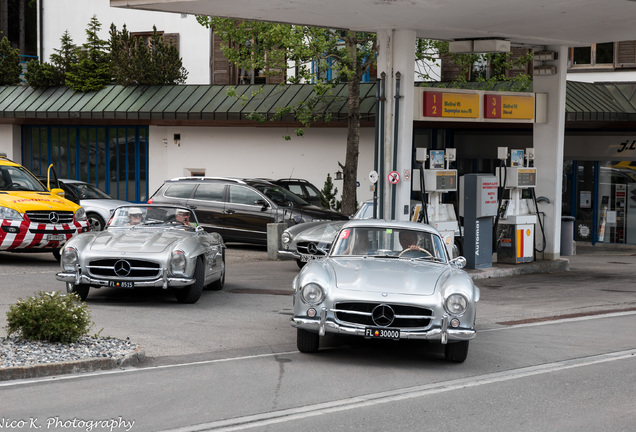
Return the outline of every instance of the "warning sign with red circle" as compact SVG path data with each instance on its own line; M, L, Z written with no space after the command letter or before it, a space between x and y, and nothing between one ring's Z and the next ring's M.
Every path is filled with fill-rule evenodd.
M388 181L392 184L396 184L399 182L400 178L400 176L398 172L396 171L391 171L388 175Z

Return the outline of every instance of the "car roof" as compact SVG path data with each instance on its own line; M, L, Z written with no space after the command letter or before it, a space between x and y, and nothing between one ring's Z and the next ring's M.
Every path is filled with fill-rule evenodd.
M421 231L439 234L435 228L429 225L421 223L408 221L382 220L374 219L357 219L346 222L343 226L343 228L359 228L363 227L374 228L384 228L405 229Z
M210 177L204 176L206 177L196 176L185 176L181 177L177 177L165 181L167 182L171 182L192 181L196 182L215 181L225 181L239 183L243 183L245 182L238 178L228 177Z

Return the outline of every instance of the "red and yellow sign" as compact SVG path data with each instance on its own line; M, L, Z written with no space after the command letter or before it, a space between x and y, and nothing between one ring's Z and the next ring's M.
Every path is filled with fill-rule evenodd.
M479 98L479 94L471 94L447 92L423 92L423 116L428 117L470 118L478 118L480 113Z
M490 119L534 119L535 109L535 105L534 96L513 96L490 94L484 94L484 117Z

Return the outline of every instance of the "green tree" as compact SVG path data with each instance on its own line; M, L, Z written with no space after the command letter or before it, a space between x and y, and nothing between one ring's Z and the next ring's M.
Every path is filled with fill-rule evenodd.
M6 36L0 40L0 85L15 85L21 83L20 75L22 71L22 68L20 64L20 51L16 48L12 48L10 42Z
M41 63L36 60L32 60L27 63L27 70L25 74L25 78L29 86L36 88L44 88L65 85L66 73L70 71L72 66L78 63L78 47L73 43L67 29L60 39L61 45L61 49L54 49L54 53L51 56L51 63L43 62Z
M123 85L164 85L184 83L187 78L188 73L183 66L177 47L172 42L166 43L162 35L158 33L156 27L153 26L153 32L148 40L139 36L132 36L124 25L120 33L114 24L110 27L110 41L111 71L115 83Z
M273 119L293 114L304 128L317 121L327 121L331 118L324 110L325 106L336 98L330 90L338 83L348 83L348 126L345 161L343 168L342 212L349 215L356 211L357 199L357 177L359 146L360 114L360 85L363 76L375 62L377 47L375 34L310 27L199 16L199 23L215 31L222 41L222 52L231 63L244 70L256 70L265 75L277 75L286 71L290 61L296 66L296 75L288 81L293 83L310 82L315 84L313 96L296 105L279 109ZM297 129L297 135L302 135L302 129Z
M342 202L337 200L338 189L334 187L332 179L328 172L325 182L321 191L322 195L321 198L321 202L322 206L334 210L341 210Z
M104 87L111 82L110 63L110 56L107 50L108 42L99 38L98 33L101 28L101 24L95 15L90 20L86 31L87 37L87 41L78 52L78 62L70 65L70 71L66 72L66 85L75 90L85 92L98 90Z

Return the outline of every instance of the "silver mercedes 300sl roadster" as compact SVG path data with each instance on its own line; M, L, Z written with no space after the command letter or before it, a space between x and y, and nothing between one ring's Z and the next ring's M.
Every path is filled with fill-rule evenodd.
M466 264L463 256L449 261L443 240L434 228L420 223L371 220L345 222L326 258L307 263L293 281L294 301L291 325L297 329L297 346L300 352L314 352L318 350L321 336L327 333L356 336L372 339L411 339L431 341L445 345L445 359L454 362L463 362L467 357L469 341L475 337L476 304L480 296L480 291L466 272L460 269Z
M121 288L154 287L173 290L177 301L184 303L195 303L200 297L205 286L218 290L223 288L225 277L225 246L220 235L216 233L208 233L199 226L195 214L190 209L176 206L144 205L119 206L113 213L104 231L86 233L75 237L66 243L61 254L61 271L55 276L58 280L66 282L67 293L76 292L84 301L91 287L110 287Z

